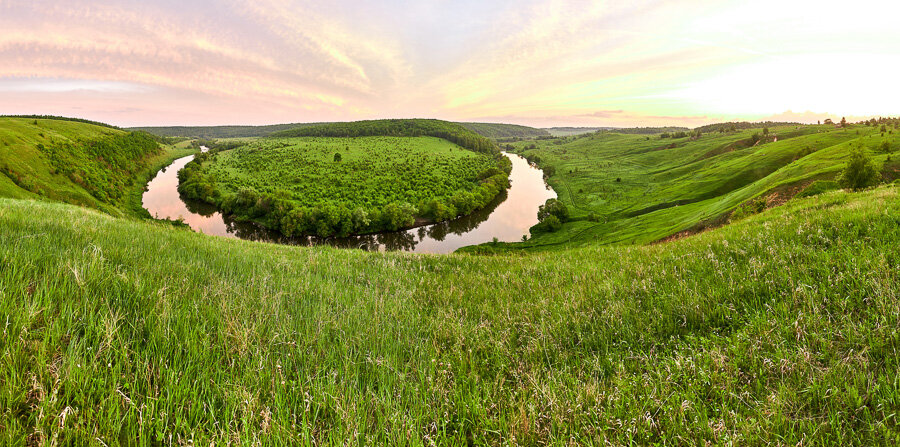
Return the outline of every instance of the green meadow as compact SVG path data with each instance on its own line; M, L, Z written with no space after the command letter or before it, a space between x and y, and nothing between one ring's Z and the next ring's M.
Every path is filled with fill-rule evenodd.
M639 244L657 241L683 232L688 233L727 222L730 212L753 200L765 200L770 206L782 203L817 180L834 180L843 168L851 148L862 148L873 158L887 180L897 178L899 155L883 151L882 145L887 143L895 153L900 146L900 133L892 130L883 135L877 126L854 125L841 130L831 126L792 126L771 127L767 137L763 137L764 127L735 131L706 133L699 137L662 138L658 135L635 135L604 131L582 136L518 142L505 146L533 161L543 168L550 184L568 208L572 218L557 232L536 234L529 242L503 247L514 250L551 250L591 244ZM757 143L752 142L754 134L761 138Z
M897 163L879 150L897 135L860 125L840 130L823 126L772 128L768 137L750 145L755 129L680 138L601 132L583 136L515 142L512 147L540 165L572 216L557 232L539 234L522 244L488 244L462 253L431 255L278 245L212 237L137 216L133 200L158 165L191 151L189 141L173 147L166 139L122 165L88 156L125 132L84 123L48 122L3 118L0 164L20 175L0 179L0 445L892 445L900 443L900 305L900 189L895 182L851 193L834 184L853 146L866 148L886 181L896 179ZM252 150L305 156L304 163L335 163L332 145L346 138L256 139L243 148L218 153L217 179L232 175L225 168L251 162L278 169ZM53 156L127 186L118 199L105 202L58 167ZM476 154L427 136L394 144L433 145L451 160ZM350 147L339 161L353 162L365 150ZM52 141L69 152L40 151Z
M39 198L75 204L101 210L114 215L125 215L150 218L149 214L141 208L140 196L145 185L158 170L178 157L193 153L186 141L175 145L161 144L146 134L136 134L101 125L52 118L22 118L0 117L0 197L31 199Z

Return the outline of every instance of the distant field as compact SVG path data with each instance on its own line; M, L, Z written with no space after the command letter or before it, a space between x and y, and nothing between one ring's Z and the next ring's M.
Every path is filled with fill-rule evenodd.
M550 133L545 130L524 126L509 124L479 123L459 123L460 125L481 135L492 139L515 138L530 138L550 136Z
M589 133L593 133L599 130L614 130L614 128L588 127L555 127L553 128L549 128L541 129L548 132L552 137L563 137L587 134Z
M333 214L353 220L352 229L342 228L338 232L358 233L393 227L389 224L380 224L390 209L399 208L412 217L443 220L468 212L490 201L498 191L485 188L482 181L494 176L505 177L503 157L466 150L445 140L431 137L387 137L323 138L297 138L260 140L240 148L211 155L194 171L189 164L184 173L182 189L187 195L215 204L226 210L260 222L274 229L284 228L286 211L277 211L281 207L303 210L301 220L320 214ZM257 204L242 204L247 194L273 201L264 210L252 209ZM291 228L288 232L331 234L326 228L320 231L316 222L306 222L303 229ZM327 219L322 215L314 220Z
M735 132L703 134L700 138L661 138L657 135L628 135L610 132L576 138L519 142L512 145L515 151L535 161L550 174L548 181L572 213L574 220L555 233L540 234L525 244L515 244L516 248L556 249L567 246L600 243L647 243L684 231L721 223L721 219L738 206L761 195L776 204L815 180L833 180L844 166L851 146L863 146L885 170L885 179L896 178L891 167L897 162L886 163L888 154L878 150L884 142L900 148L900 132L882 134L878 128L856 125L846 129L836 129L830 126L782 126L769 129L770 135L755 144L751 142L754 134L762 135L763 128L741 130Z
M254 126L231 125L229 126L180 126L158 127L138 127L127 129L130 130L145 131L155 135L169 137L182 137L208 139L221 139L236 138L259 137L267 136L276 132L297 128L317 125L322 123L291 123L285 124Z
M321 125L326 123L295 123L291 124L264 125L260 126L182 126L160 127L136 127L128 130L136 130L145 131L155 135L170 137L189 137L194 138L217 139L256 137L264 137L279 132L294 129ZM457 123L478 134L492 139L516 137L527 138L551 135L545 131L529 127L509 124L481 123Z

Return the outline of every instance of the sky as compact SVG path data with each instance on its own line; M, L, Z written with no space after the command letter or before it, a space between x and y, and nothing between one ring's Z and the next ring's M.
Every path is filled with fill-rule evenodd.
M398 0L184 0L102 1L80 0L0 0L0 114L51 114L92 119L122 126L249 124L338 121L384 118L434 118L458 121L504 122L536 126L604 126L617 127L675 125L692 127L718 121L766 119L811 122L828 117L900 116L900 26L900 2L859 0L854 2L771 0L744 1Z

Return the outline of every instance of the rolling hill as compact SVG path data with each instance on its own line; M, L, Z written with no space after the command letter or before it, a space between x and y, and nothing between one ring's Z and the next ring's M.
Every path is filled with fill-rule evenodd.
M127 214L149 217L140 207L140 196L145 180L174 156L185 152L161 144L146 133L128 132L106 125L84 121L73 121L56 117L0 117L0 197L49 199L99 209L116 215Z
M610 131L586 136L515 143L503 146L535 162L545 170L550 184L571 212L572 218L560 231L535 235L528 243L510 245L514 249L555 249L576 245L650 243L679 233L693 231L723 223L734 210L756 200L765 200L770 206L782 203L816 180L834 180L844 166L851 148L862 148L873 157L886 180L896 179L900 163L882 148L885 143L892 148L900 148L900 133L890 132L882 133L879 128L860 125L839 129L829 126L791 126L747 129L738 131L703 134L699 137L662 138L658 135L623 134Z
M605 133L582 137L516 143L514 148L544 167L574 219L558 231L515 246L488 244L489 256L460 253L442 256L267 244L212 237L158 222L131 218L118 201L105 202L62 170L57 158L129 191L138 190L149 166L176 153L174 148L149 147L140 135L85 123L4 118L0 122L0 164L19 175L0 178L0 444L87 444L436 445L609 445L738 444L880 445L900 443L900 382L897 377L900 342L900 189L896 183L859 192L827 191L803 199L785 194L818 179L831 179L844 164L851 144L871 151L884 173L896 172L896 162L876 150L895 135L867 126L778 128L754 143L754 129L680 139ZM670 237L752 201L775 194L782 198L724 226L687 237ZM316 132L343 132L341 125ZM30 178L37 193L20 183ZM666 244L643 244L670 236Z

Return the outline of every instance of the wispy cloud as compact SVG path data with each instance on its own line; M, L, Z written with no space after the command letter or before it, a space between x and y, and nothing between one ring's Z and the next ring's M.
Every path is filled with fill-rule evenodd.
M890 21L900 12L900 5L862 3L851 8L835 8L821 2L754 2L698 0L679 2L647 0L632 2L548 0L365 2L358 0L242 0L178 2L173 0L105 2L86 0L0 1L0 113L47 112L84 115L121 124L156 123L251 123L361 119L374 117L427 116L461 120L503 116L523 123L646 124L665 119L684 123L723 118L768 116L784 110L845 111L849 114L891 114L900 98L877 85L888 85L900 52L896 47L900 32ZM833 86L835 82L858 87L853 91Z

